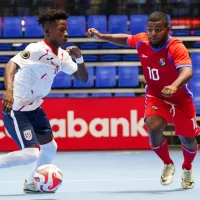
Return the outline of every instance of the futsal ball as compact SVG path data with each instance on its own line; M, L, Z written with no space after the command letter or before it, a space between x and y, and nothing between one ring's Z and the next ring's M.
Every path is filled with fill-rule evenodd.
M62 183L63 176L61 170L57 167L54 165L50 164L46 164L39 167L36 171L34 175L34 183L36 188L42 192L54 192L59 188Z

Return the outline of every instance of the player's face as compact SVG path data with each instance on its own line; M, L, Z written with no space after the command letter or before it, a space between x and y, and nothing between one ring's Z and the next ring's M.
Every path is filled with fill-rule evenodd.
M66 20L56 20L56 21L52 23L49 31L50 33L50 40L57 44L59 46L64 45L67 41L68 35L66 29L67 31L67 24Z
M152 46L159 46L166 42L166 41L168 38L169 28L170 28L169 26L167 27L164 25L162 21L152 22L154 21L148 21L147 26L147 32L150 42Z

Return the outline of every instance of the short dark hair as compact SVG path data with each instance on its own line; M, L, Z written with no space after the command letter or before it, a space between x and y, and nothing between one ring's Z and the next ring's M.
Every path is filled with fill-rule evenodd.
M156 11L157 12L153 12L153 13L149 15L148 20L149 21L157 22L158 21L162 21L165 26L169 26L169 20L167 14L166 14L162 12Z
M38 24L41 24L43 26L45 22L49 21L62 20L62 19L65 20L69 17L69 14L62 10L54 9L43 9L45 10L41 10L39 14L37 15L38 19L37 20Z

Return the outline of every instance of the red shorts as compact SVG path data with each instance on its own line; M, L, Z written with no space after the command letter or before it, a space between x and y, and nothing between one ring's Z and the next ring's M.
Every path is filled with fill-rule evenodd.
M184 106L180 106L176 105L170 103L155 97L147 97L145 108L145 118L149 117L150 116L159 116L163 117L166 121L168 123L173 123L173 124L175 128L175 134L178 135L188 137L194 137L200 133L200 128L197 124L196 119L196 113L194 105L192 101Z

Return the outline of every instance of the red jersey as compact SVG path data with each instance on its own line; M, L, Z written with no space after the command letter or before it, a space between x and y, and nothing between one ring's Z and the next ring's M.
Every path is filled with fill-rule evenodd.
M188 52L186 48L181 41L170 36L165 44L160 48L153 48L150 43L147 33L139 33L128 38L127 43L130 46L137 49L141 64L142 64L143 73L147 83L146 92L149 95L151 95L167 101L176 104L188 103L192 101L192 97L193 95L188 84L178 89L176 93L171 97L162 97L161 92L165 86L171 85L179 76L179 68L184 67L192 67L190 58Z

